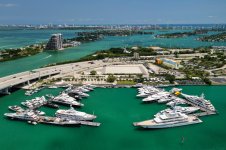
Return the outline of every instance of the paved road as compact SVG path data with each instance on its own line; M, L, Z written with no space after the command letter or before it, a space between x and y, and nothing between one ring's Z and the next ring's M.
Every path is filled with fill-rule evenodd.
M61 77L71 73L76 72L82 71L93 68L100 67L106 65L111 65L115 63L105 63L102 61L93 61L91 62L81 62L55 66L37 69L30 71L28 71L0 78L0 90L6 89L6 88L14 86L19 84L28 82L28 81L42 77L51 75L58 74L56 77Z

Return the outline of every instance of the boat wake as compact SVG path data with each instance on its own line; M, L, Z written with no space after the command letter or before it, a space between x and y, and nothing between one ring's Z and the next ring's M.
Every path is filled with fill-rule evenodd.
M43 59L47 59L53 56L51 55L48 56L43 58Z

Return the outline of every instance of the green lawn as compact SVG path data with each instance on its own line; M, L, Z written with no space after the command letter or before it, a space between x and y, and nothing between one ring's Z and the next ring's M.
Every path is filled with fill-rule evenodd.
M126 85L133 85L137 83L133 81L132 81L117 81L117 84Z

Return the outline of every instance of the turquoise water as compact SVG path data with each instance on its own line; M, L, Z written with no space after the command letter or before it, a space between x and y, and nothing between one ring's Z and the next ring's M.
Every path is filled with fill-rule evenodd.
M175 128L152 130L139 130L131 125L135 121L140 121L152 118L155 113L165 108L165 105L161 104L142 104L140 99L136 98L137 89L124 88L126 89L97 89L90 93L90 97L81 101L86 105L79 110L94 114L98 116L97 121L102 123L100 127L90 127L84 126L72 128L73 127L62 127L45 125L39 124L35 126L29 124L25 122L15 121L11 121L3 117L5 112L9 112L7 108L10 105L18 104L28 98L24 96L24 90L19 90L11 95L0 98L0 114L3 116L0 119L0 125L1 141L0 139L1 150L7 150L11 149L20 150L47 150L51 149L62 150L86 150L90 149L95 150L138 150L148 150L152 149L157 150L163 150L167 149L172 150L198 150L202 149L209 150L222 150L226 149L226 129L225 131L226 123L226 101L224 92L226 91L226 86L183 86L183 93L200 95L201 93L205 94L207 99L210 99L219 112L219 115L205 117L201 117L203 123L194 125ZM52 90L46 89L31 97L38 96L49 93L56 94L61 91L60 89ZM54 109L42 107L42 110L46 111L48 115L53 115L55 111ZM184 143L182 143L182 137L184 137Z
M173 46L182 47L194 47L216 45L225 45L226 47L226 42L214 43L202 42L195 40L198 36L193 36L184 38L174 39L155 39L153 35L133 35L135 36L119 37L107 37L102 40L94 42L82 44L81 46L76 47L67 49L63 51L59 51L55 52L46 51L37 55L19 59L7 62L0 62L0 77L19 72L33 69L49 64L71 60L76 60L82 57L92 53L98 50L108 49L112 47L137 46L156 46L175 47ZM10 30L4 31L0 30L0 49L26 46L27 45L47 41L52 33L62 33L65 38L70 38L76 36L76 32L79 30L14 30ZM157 34L163 34L169 32L179 32L176 30L172 30L170 31L153 31ZM213 32L208 34L213 34ZM181 30L178 31L182 32Z

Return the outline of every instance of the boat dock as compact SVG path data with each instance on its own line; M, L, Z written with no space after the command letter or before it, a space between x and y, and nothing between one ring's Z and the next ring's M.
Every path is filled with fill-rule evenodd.
M94 126L97 127L101 125L102 124L97 122L83 121L76 121L79 122L80 125ZM49 117L43 116L39 116L39 120L37 120L37 122L42 123L47 123L47 122L45 118L48 118L49 121L53 121L57 118L55 117Z
M95 122L83 121L79 121L81 125L93 126L97 127L100 126L101 123Z
M199 109L203 112L192 114L198 117L212 115L217 114L217 112L213 111L210 110L203 107L200 107L200 106L185 99L184 98L185 103L191 105L191 106L199 108Z
M198 117L211 115L215 115L217 113L213 112L202 112L198 113L192 114L197 117Z

